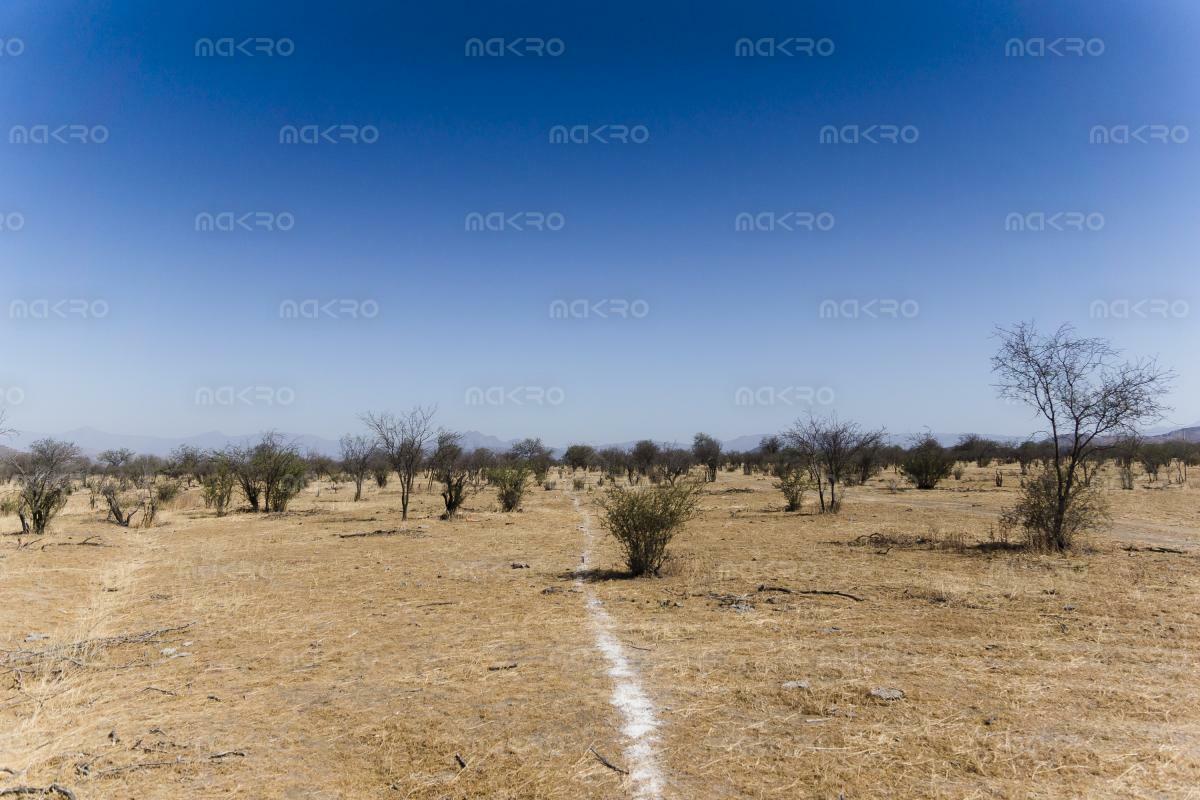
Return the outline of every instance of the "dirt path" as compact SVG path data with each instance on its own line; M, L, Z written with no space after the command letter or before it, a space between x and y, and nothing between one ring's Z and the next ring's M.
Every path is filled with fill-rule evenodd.
M611 702L621 715L623 722L622 731L628 741L625 752L635 797L647 800L657 800L662 797L663 777L656 746L657 740L655 733L660 724L654 704L642 687L637 668L632 664L619 640L613 632L614 625L602 603L585 583L582 576L588 569L593 537L590 516L580 503L578 497L572 495L572 502L581 519L580 529L583 534L584 546L580 562L576 569L575 585L584 592L587 610L591 619L597 646L609 664L608 673L614 684Z

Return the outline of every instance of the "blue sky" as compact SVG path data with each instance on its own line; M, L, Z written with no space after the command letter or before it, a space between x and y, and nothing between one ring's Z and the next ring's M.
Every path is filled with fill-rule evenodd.
M0 296L0 398L17 428L56 432L79 426L161 435L279 429L330 436L354 429L360 411L436 403L442 425L550 440L685 439L701 428L723 437L780 429L812 408L901 432L922 429L1024 434L1035 429L1028 413L996 400L989 372L993 325L1033 319L1048 327L1068 321L1137 355L1155 356L1178 371L1171 422L1200 420L1195 356L1200 310L1196 262L1200 7L1190 2L1008 2L681 3L449 3L55 2L8 0L0 15ZM550 144L554 125L644 125L644 143ZM820 144L824 126L898 125L916 131L915 143ZM284 125L354 126L379 133L374 143L279 144ZM557 40L561 56L466 57L469 38ZM735 41L794 38L831 41L832 54L735 57ZM1092 126L1168 125L1182 143L1088 144ZM737 214L827 213L828 230L734 230ZM1005 57L1006 41L1079 36L1095 54ZM86 125L91 142L7 143L12 127ZM196 57L196 41L253 38L291 53ZM1064 215L1045 231L1005 231L1007 215L1089 214L1081 231ZM247 230L197 232L198 213L254 213ZM465 231L467 214L501 211L523 229ZM554 300L582 301L608 315L552 319ZM286 301L326 303L318 318L281 319ZM825 300L872 309L853 318L820 318ZM528 230L530 214L560 215L561 230ZM491 402L468 403L472 387ZM35 310L20 319L13 301Z

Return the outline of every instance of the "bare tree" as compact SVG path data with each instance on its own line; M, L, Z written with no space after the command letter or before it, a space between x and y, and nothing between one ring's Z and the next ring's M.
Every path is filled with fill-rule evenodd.
M367 474L371 471L372 463L376 453L376 443L368 437L361 435L348 435L341 437L340 443L342 467L351 478L355 485L354 501L360 501L362 493L362 487Z
M466 484L470 474L469 466L460 444L462 437L460 433L442 430L437 435L436 446L429 459L429 465L432 476L443 484L442 496L445 508L442 519L449 520L454 518L465 498Z
M1174 376L1158 367L1155 361L1118 362L1119 352L1103 339L1077 337L1072 326L1064 325L1052 334L1040 334L1033 324L1022 323L1010 329L997 329L1001 347L991 361L1001 396L1028 404L1046 421L1053 456L1042 480L1027 481L1028 490L1008 518L1024 526L1040 545L1061 551L1070 546L1072 536L1099 521L1096 502L1081 479L1083 462L1114 445L1119 438L1136 433L1136 426L1160 420L1166 409L1159 400Z
M10 460L20 487L16 510L21 522L23 531L40 535L44 533L50 521L65 505L71 490L71 474L77 466L80 453L74 444L48 439L32 442L28 453L18 454Z
M437 408L416 406L405 415L399 417L389 413L367 413L361 419L375 435L380 450L385 454L399 478L401 490L402 520L407 520L410 500L415 480L425 459L427 447L433 435L432 421Z
M507 456L512 460L524 463L531 469L536 482L540 483L544 482L553 461L553 453L549 448L545 447L540 438L526 438L512 445Z
M710 482L716 481L717 471L720 464L722 447L716 439L706 433L696 433L694 439L692 450L697 462L705 466L707 471L706 480Z
M799 420L783 436L786 443L804 455L818 492L819 508L822 513L837 513L842 505L836 490L848 475L852 475L857 457L864 449L878 446L886 433L882 430L864 430L856 423L839 421L835 415L824 419L810 417L806 420Z
M658 459L658 467L661 471L663 477L670 485L674 485L678 479L689 474L696 461L691 451L672 446L660 452Z

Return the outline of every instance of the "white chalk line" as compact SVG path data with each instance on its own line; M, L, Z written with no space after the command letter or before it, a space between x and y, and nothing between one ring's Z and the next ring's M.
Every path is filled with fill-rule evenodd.
M654 735L659 725L654 705L642 687L635 667L630 663L620 642L613 632L613 622L600 601L580 576L575 579L575 585L585 593L586 605L594 632L597 646L609 664L608 675L615 681L611 702L623 719L622 732L629 741L624 751L635 797L645 800L660 800L664 781L655 746L658 738ZM584 535L584 548L580 563L574 572L581 573L587 569L590 556L592 534L589 515L581 506L578 497L572 496L573 504L583 520L580 528Z

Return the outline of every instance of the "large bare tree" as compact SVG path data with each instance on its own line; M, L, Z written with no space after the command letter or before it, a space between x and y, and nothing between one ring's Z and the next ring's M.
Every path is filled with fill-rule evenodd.
M1012 328L996 330L1001 346L991 362L1001 396L1030 405L1045 421L1053 458L1040 480L1027 482L1027 491L1013 518L1052 549L1063 550L1070 546L1072 535L1086 528L1096 520L1094 500L1082 479L1083 465L1101 451L1115 446L1121 437L1134 434L1138 426L1157 422L1166 410L1161 400L1174 375L1158 366L1154 360L1120 361L1120 353L1105 339L1079 337L1069 324L1049 334L1040 333L1032 323L1021 323Z
M432 421L437 408L416 406L405 415L399 416L389 413L368 413L362 416L362 421L375 435L380 451L384 453L399 477L401 488L402 520L407 520L410 500L413 487L426 455L426 450L433 435Z

